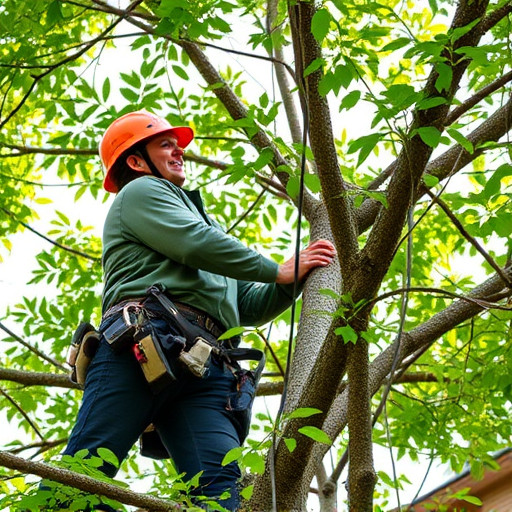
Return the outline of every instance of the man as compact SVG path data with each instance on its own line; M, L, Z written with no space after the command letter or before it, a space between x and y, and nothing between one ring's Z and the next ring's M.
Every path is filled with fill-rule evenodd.
M235 414L227 400L237 390L237 376L221 357L213 357L203 378L194 375L177 360L180 347L175 346L168 352L174 380L155 392L148 383L132 348L116 351L108 343L105 333L123 313L123 305L132 302L141 303L149 319L152 333L164 346L177 339L175 330L158 302L145 297L147 289L158 282L186 318L210 335L216 336L233 326L264 324L292 304L295 259L279 265L248 248L224 232L205 212L199 193L182 188L186 180L182 151L193 139L193 131L187 127L173 127L165 120L144 110L120 116L106 131L100 146L100 154L106 170L104 186L107 191L117 194L105 221L103 240L104 280L102 334L98 350L88 370L82 405L65 453L71 455L84 448L93 453L100 447L111 449L121 461L147 426L153 424L162 442L180 472L185 472L188 480L201 471L199 487L191 493L217 499L227 490L231 495L219 502L225 507L234 511L238 504L237 481L241 477L236 463L222 466L224 455L233 448L241 445L248 429L250 410L245 415ZM336 255L331 242L320 239L300 253L298 278L301 282L312 268L328 265ZM112 477L118 468L107 464L102 470Z

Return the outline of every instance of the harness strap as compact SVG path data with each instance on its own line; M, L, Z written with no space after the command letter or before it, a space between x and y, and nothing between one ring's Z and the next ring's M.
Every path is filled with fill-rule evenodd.
M265 356L263 352L257 349L251 348L226 348L209 332L205 337L205 330L189 322L180 312L178 308L169 298L164 292L165 288L160 284L156 284L147 289L147 294L155 297L163 307L167 314L171 319L179 328L187 341L187 348L191 348L195 344L197 339L201 338L211 344L214 351L228 363L234 363L239 368L238 361L258 361L258 366L253 372L256 383L259 380L265 364Z

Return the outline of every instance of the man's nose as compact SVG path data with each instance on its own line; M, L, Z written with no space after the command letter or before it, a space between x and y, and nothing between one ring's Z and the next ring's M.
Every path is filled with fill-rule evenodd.
M176 147L173 151L173 155L180 156L182 156L184 154L184 150L180 147Z

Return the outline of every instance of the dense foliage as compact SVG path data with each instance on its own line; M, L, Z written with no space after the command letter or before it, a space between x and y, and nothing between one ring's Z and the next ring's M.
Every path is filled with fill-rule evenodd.
M121 504L164 510L175 501L191 506L185 492L194 482L182 482L171 463L142 461L135 449L123 466L122 480L150 494L143 498L48 473L41 460L104 480L97 470L100 458L59 458L79 405L81 392L68 383L64 361L72 331L84 318L98 324L101 314L101 222L110 200L101 187L103 175L96 149L103 130L120 115L143 107L167 118L172 125L191 125L198 136L185 155L190 187L200 187L210 213L244 243L279 261L290 255L295 241L303 156L307 161L304 183L302 237L330 237L336 245L340 264L313 272L305 288L283 417L258 413L248 446L228 458L237 458L250 476L244 490L248 508L269 508L302 510L314 475L322 510L333 510L339 476L348 480L348 498L340 487L338 510L387 510L390 488L402 485L407 478L381 473L377 488L371 443L395 447L395 455L447 462L458 472L468 463L475 478L494 465L493 453L511 444L512 349L510 302L512 282L510 229L512 181L511 146L511 1L330 1L158 0L111 3L98 0L17 2L4 0L0 6L0 241L0 257L13 269L9 254L33 253L29 284L3 274L1 280L18 283L5 288L0 329L0 406L10 428L3 428L0 462L0 509L18 506L33 510L59 493L72 493L77 510L105 495ZM267 370L260 394L278 393L287 357L290 312L279 318L271 331ZM267 329L246 331L245 341L264 348ZM38 492L36 474L61 482L54 490ZM277 438L274 460L270 463L272 434ZM343 472L348 445L351 453L348 474Z

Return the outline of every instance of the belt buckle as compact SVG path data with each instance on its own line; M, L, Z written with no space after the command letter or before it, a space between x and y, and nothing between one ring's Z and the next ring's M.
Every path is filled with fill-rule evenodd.
M213 335L213 336L218 337L218 329L216 325L212 319L208 316L205 316L205 320L204 325L205 323L205 329Z
M140 303L138 302L127 302L129 303L125 304L122 310L123 316L123 318L127 326L135 326L137 325L137 321L132 321L132 319L130 315L130 310L133 310L133 315L137 316L140 310Z

